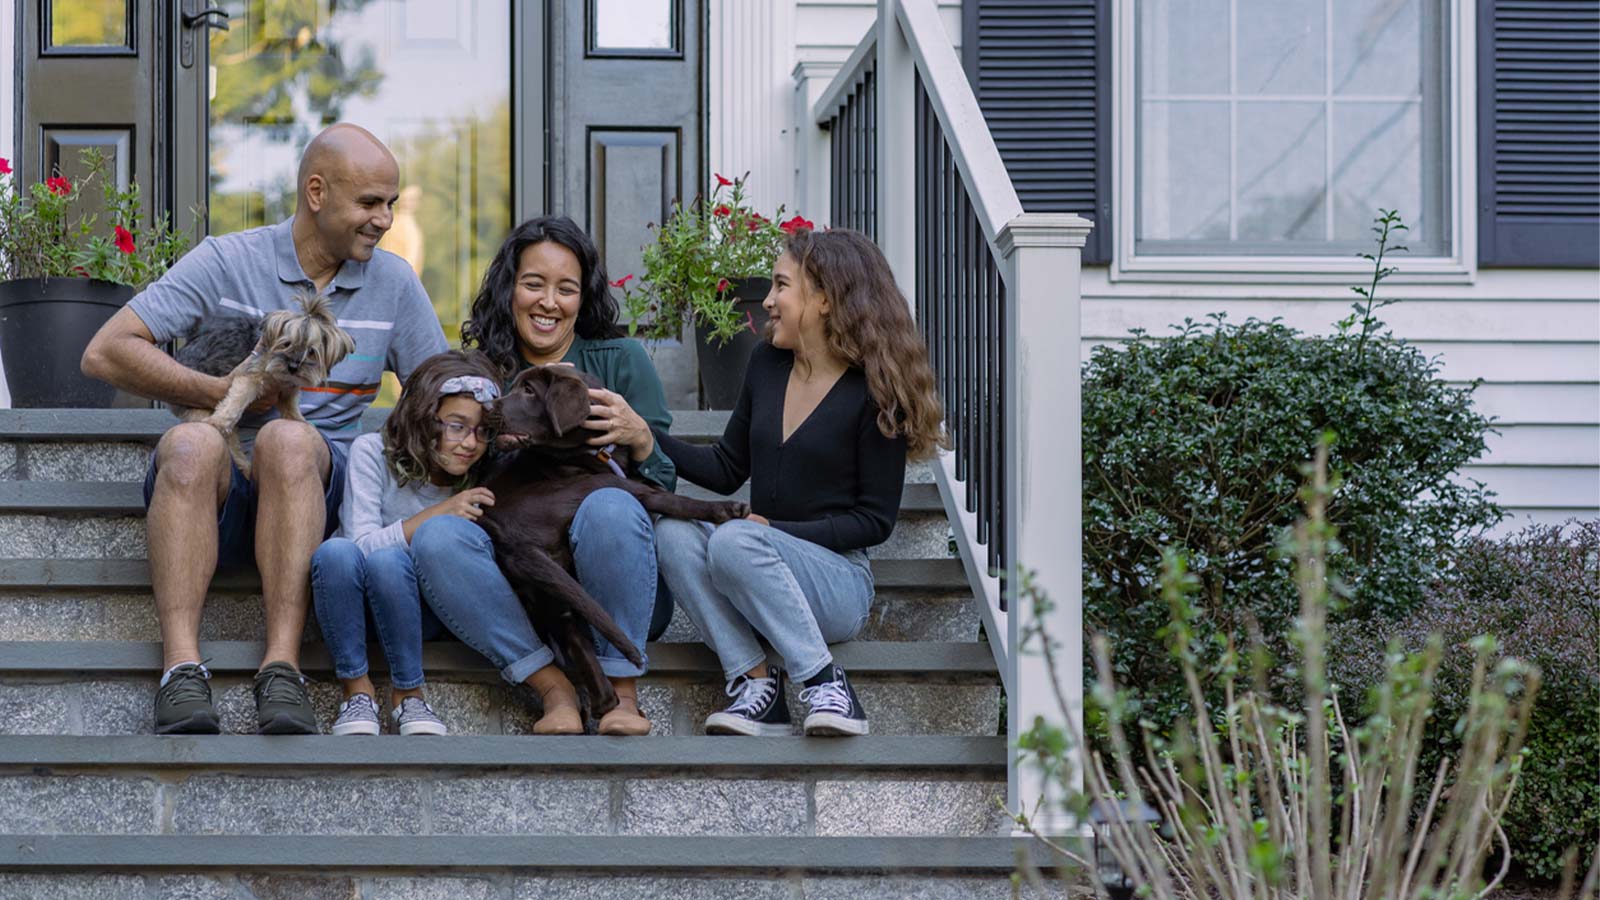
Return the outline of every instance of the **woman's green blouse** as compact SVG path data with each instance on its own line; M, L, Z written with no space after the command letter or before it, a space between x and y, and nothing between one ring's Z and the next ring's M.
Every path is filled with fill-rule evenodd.
M591 340L576 336L562 361L573 364L579 370L597 377L608 389L620 394L653 430L668 433L672 421L659 377L643 345L635 339L621 338ZM637 466L638 473L647 480L669 491L675 491L677 478L675 466L658 445L646 459Z

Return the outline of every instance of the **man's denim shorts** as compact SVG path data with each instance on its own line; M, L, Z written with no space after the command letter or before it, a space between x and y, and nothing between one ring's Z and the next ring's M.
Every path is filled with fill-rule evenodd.
M227 496L218 514L218 552L217 565L218 569L253 565L255 560L254 530L257 508L256 486L237 467L231 465L231 482ZM331 463L329 477L325 490L325 539L333 534L339 524L339 513L345 485L349 444L331 440L319 429L329 450ZM143 493L145 505L148 511L157 475L156 453L152 451L144 482Z

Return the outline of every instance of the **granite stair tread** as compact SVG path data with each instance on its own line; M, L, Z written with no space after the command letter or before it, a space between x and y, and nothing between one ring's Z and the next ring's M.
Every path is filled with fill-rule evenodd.
M408 768L430 770L443 768L614 769L629 772L643 768L796 770L956 770L963 774L1003 778L1007 762L1003 737L932 735L867 737L847 739L780 737L751 740L712 736L652 736L648 737L451 735L441 738L403 738L391 735L367 739L327 736L170 736L136 735L98 736L0 735L0 767L179 769L221 768L270 775L289 768Z
M0 559L0 589L77 590L127 591L150 589L148 562L142 559L19 559ZM871 562L877 589L962 591L970 589L960 559L876 559ZM259 575L251 570L218 573L212 583L212 592L254 592L260 589Z
M149 674L161 668L161 648L158 642L120 641L0 641L0 674L30 673L68 675ZM940 676L996 676L995 662L988 644L981 642L856 642L837 645L832 649L835 660L853 674ZM703 644L653 643L647 646L651 675L716 675L720 669L714 655ZM496 669L479 654L457 641L432 641L423 644L423 670L441 678L462 674L493 676ZM264 644L257 641L203 641L201 646L214 675L253 674L259 666ZM302 647L302 670L315 675L331 672L331 661L325 644L311 643ZM371 645L368 656L375 674L387 673L385 657L378 644Z
M0 481L0 514L63 514L144 517L143 485L135 482L69 481ZM937 486L932 484L907 484L902 495L901 515L942 515L944 510ZM724 499L721 495L683 482L678 493L699 499ZM748 500L747 485L731 496L735 499Z
M300 835L196 836L156 835L112 836L0 834L0 869L85 871L171 868L180 859L184 870L300 868L416 869L442 867L457 869L537 868L541 869L629 871L643 873L712 869L745 871L782 869L881 872L906 868L930 872L978 871L1002 875L1015 869L1019 852L1030 854L1037 865L1050 866L1052 862L1039 842L1007 836L963 837L924 836L774 837L768 836L445 836L411 837L349 835L311 841Z

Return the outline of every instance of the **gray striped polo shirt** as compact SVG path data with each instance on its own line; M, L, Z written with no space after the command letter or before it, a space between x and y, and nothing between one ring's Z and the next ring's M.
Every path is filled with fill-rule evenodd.
M301 390L301 413L331 439L347 443L359 433L359 417L377 395L384 369L394 371L403 382L422 360L449 347L428 297L412 268L401 258L380 248L367 263L346 259L325 291L340 326L355 340L355 350L334 368L325 387ZM215 237L208 237L128 303L159 343L191 335L206 322L228 316L260 319L272 311L291 308L296 291L314 291L314 284L301 267L292 241L293 218L280 223ZM247 439L271 414L241 420L241 435Z

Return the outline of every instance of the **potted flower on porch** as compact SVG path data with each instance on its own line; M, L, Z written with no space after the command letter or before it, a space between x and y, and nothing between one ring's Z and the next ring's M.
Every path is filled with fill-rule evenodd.
M86 174L75 182L59 175L23 189L17 184L9 160L0 158L0 326L0 358L14 407L108 407L115 397L115 389L80 374L80 356L96 330L145 285L160 277L189 246L186 237L172 231L167 216L145 218L138 184L120 190L108 176L105 157L92 147L81 154ZM85 197L99 180L103 206L88 210Z
M708 409L731 409L736 401L747 362L768 318L761 304L771 287L770 274L787 234L813 224L797 214L784 222L782 206L772 220L752 210L745 201L745 178L730 179L718 174L713 192L688 205L676 204L666 222L656 228L656 241L644 247L642 284L632 285L633 274L612 283L624 292L630 334L650 339L678 338L687 322L695 326L702 396Z

